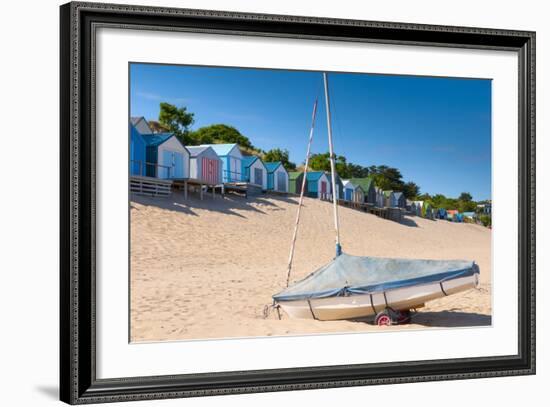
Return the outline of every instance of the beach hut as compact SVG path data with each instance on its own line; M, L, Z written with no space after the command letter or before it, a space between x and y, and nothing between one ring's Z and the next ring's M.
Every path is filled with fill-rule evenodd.
M349 180L342 180L344 193L343 194L343 200L348 201L350 202L355 201L355 194L356 186Z
M363 191L364 195L364 202L369 204L376 205L377 201L377 194L376 189L373 178L369 177L363 178L351 178L350 181L355 185L360 186Z
M325 172L319 171L315 171L313 172L307 172L306 178L307 184L307 196L314 198L325 199L329 199L331 192L331 188L330 181Z
M336 199L343 199L344 195L344 185L342 180L337 173L335 177L336 193ZM329 184L332 185L331 174L330 172L325 172L326 176L329 181Z
M200 146L205 147L211 147L216 153L222 161L222 178L224 183L243 182L242 162L243 156L237 143L233 143L231 144L205 144Z
M139 131L135 126L133 121L131 121L130 125L130 175L141 176L145 176L146 162L146 144L144 139L142 135Z
M188 146L186 147L190 154L190 178L204 184L211 185L220 185L222 182L222 161L216 153L211 147L197 146Z
M394 191L390 190L385 190L387 191L383 191L384 197L384 206L387 207L393 207L394 199Z
M281 162L270 162L268 163L264 163L267 170L267 190L270 190L280 192L285 192L285 193L289 191L289 174Z
M262 191L267 189L267 169L263 162L259 157L255 156L243 156L241 161L242 165L241 173L244 181L257 186L261 187Z
M423 211L422 216L425 218L429 219L433 219L434 214L431 206L428 202L425 202L422 210Z
M405 208L406 204L406 200L405 195L401 192L394 192L393 199L393 207Z
M303 172L289 172L289 192L295 194L300 194L302 186L304 174ZM307 196L307 181L305 185L305 190L304 192Z
M447 220L452 221L456 221L456 215L458 214L458 210L447 210Z
M385 205L385 196L383 190L380 188L376 187L375 189L376 197L376 201L375 205L378 207L383 208Z
M149 124L145 118L143 117L131 117L130 122L131 126L135 128L139 134L152 134L153 132Z
M423 215L423 209L424 201L415 201L413 202L415 206L416 216L420 216L421 218Z
M357 185L355 189L354 200L354 202L363 204L365 201L365 193L363 189L360 185Z
M145 175L151 177L166 179L184 179L189 177L189 172L190 156L189 152L172 133L162 133L154 134L149 134L141 135L145 143L145 159L146 163L145 168Z
M469 212L464 212L463 214L464 218L468 218L469 219L474 220L476 216L475 212L467 211Z

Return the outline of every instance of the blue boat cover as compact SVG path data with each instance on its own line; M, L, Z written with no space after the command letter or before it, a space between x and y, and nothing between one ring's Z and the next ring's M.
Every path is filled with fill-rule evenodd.
M383 258L352 256L343 253L329 263L283 291L273 296L274 301L286 301L376 293L398 288L448 280L472 275L479 272L478 266L473 261L455 260L424 260Z

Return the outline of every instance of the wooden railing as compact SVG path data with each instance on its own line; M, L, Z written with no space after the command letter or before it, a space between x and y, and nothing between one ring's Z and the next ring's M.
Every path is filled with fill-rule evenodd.
M130 174L133 175L144 176L148 176L156 178L159 178L159 169L161 170L165 169L167 174L162 174L163 176L162 178L170 179L173 172L174 166L167 166L149 162L138 160L130 160ZM135 166L137 166L137 171L134 171ZM153 171L147 171L152 170Z
M227 170L223 170L223 181L226 182L248 182L248 177L247 177L243 174L244 173Z

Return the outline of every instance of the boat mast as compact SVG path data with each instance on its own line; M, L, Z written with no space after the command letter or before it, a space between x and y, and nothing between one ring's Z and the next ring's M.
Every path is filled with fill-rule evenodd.
M331 173L332 195L334 217L334 221L336 236L336 258L342 253L340 242L339 230L338 209L338 205L336 197L336 180L335 157L333 149L332 136L331 119L329 95L328 80L327 72L323 72L323 73L326 107L327 121L328 135L330 159Z
M316 98L313 109L312 118L307 148L305 164L300 192L300 195L294 230L291 245L287 269L286 283L286 287L289 286L291 270L292 270L292 266L298 229L298 227L300 220L301 209L303 205L303 200L306 187L308 169L310 156L311 146L313 139L314 129L317 110L317 100Z

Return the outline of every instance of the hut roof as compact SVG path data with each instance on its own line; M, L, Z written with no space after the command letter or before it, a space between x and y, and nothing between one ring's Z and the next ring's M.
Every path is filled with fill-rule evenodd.
M154 134L144 134L143 137L145 141L147 146L158 146L166 141L170 138L174 136L173 133L158 133Z
M352 180L342 180L342 182L344 187L348 187L354 189L356 188L356 186L355 184L350 181Z
M447 213L451 215L458 214L458 210L447 210Z
M186 146L186 147L190 153L191 157L195 157L199 155L204 151L208 149L211 149L211 147L201 146Z
M402 192L394 192L395 199L400 199L403 194Z
M230 154L230 153L234 148L239 146L235 143L230 143L232 144L205 144L200 146L203 147L211 147L218 155L223 156Z
M255 161L259 160L259 157L255 156L244 156L242 160L242 163L244 167L248 167L252 165Z
M361 186L364 191L368 191L371 187L371 185L374 185L373 180L374 179L370 177L367 177L363 178L351 178L350 180L354 185L358 185Z
M390 197L392 193L395 193L391 190L386 190L388 191L383 191L384 196L387 198L389 198Z
M146 119L142 116L137 116L139 117L131 117L130 120L131 125L137 129L140 134L152 134L153 132L149 124ZM138 125L143 121L143 126Z
M279 166L282 166L282 162L278 161L279 162L268 162L264 163L264 164L267 169L268 173L272 173L272 172L276 171Z
M321 177L325 175L325 173L321 171L315 171L313 172L307 172L306 179L309 181L318 181Z
M289 172L289 179L292 180L296 180L299 176L303 174L303 172L297 171L292 171L294 172Z

